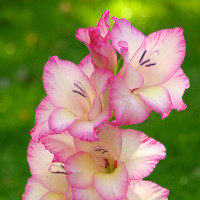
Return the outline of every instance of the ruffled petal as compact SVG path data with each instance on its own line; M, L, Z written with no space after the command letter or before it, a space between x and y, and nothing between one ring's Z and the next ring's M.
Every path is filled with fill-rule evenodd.
M186 109L187 106L184 103L182 99L182 97L185 91L185 89L187 89L190 87L189 80L185 74L184 73L182 69L180 68L175 74L173 77L163 84L161 86L167 89L170 95L173 106L172 108L174 109L178 109L176 110L179 111ZM163 114L165 115L161 115L164 117L168 116L168 113Z
M139 88L141 89L137 90L138 94L144 103L149 107L156 112L161 113L165 113L171 110L172 106L172 103L170 95L168 91L168 90L163 87L156 86L158 87L153 87Z
M98 27L100 31L100 35L104 38L107 36L108 36L108 35L110 31L109 20L109 11L107 10L105 10L100 19L98 23L98 24L97 28Z
M130 179L133 180L133 179L138 180L143 178L147 176L152 172L156 165L159 161L160 160L164 159L166 155L165 151L166 151L165 147L163 145L152 138L149 138L148 136L141 132L129 129L126 130L124 129L121 130L122 140L122 148L120 158L120 162L124 163L128 172Z
M136 53L132 58L131 63L142 76L144 78L144 82L145 86L154 86L159 85L165 82L171 78L176 72L180 67L184 59L185 55L185 48L186 50L185 42L183 34L183 30L180 28L175 28L173 29L166 29L155 32L147 36Z
M65 163L65 169L69 174L67 175L67 179L72 188L74 187L76 188L83 189L89 187L91 187L93 183L92 179L94 174L97 172L102 172L106 170L101 168L95 163L95 162L93 158L87 153L81 152L79 152L69 157Z
M112 44L114 47L118 52L126 61L130 61L133 56L137 50L140 46L145 37L145 35L133 27L131 23L125 19L118 19L114 17L111 18L115 21L115 23L111 30L111 40Z
M50 153L54 154L53 162L59 162L64 163L68 157L75 153L76 153L76 149L74 145L73 138L68 134L70 133L65 132L64 133L53 135L48 136L42 139L41 141L45 147L45 149L49 150L50 152Z
M81 60L81 61L78 66L79 66L82 71L88 76L89 79L94 70L94 65L92 63L92 59L91 55L89 55L87 56Z
M32 178L28 179L27 184L25 189L25 193L23 195L22 199L25 200L37 200L41 199L42 196L48 192L48 190L44 187L36 180L31 177Z
M28 153L27 158L33 178L36 180L51 192L60 193L66 193L68 187L68 183L64 174L60 174L52 173L50 169L52 163L51 162L53 158L53 154L52 154L44 148L44 146L40 143L35 143L31 141L28 148ZM58 164L58 168L62 165Z
M93 179L94 187L95 187L97 192L102 199L121 199L125 197L128 189L129 181L127 170L123 164L120 164L115 170L115 171L109 174L97 173L94 175Z
M94 99L96 95L95 90L89 79L78 66L68 61L61 60L56 56L52 57L51 56L49 60L46 64L44 69L43 78L44 87L46 91L48 97L53 106L57 108L60 107L64 107L70 109L75 115L80 116L86 114L90 109L91 103Z
M87 29L78 29L77 32L76 37L81 41L85 43L88 48L91 55L93 59L93 63L97 66L101 68L107 69L111 71L114 69L117 62L117 56L115 51L110 42L109 37L110 28L109 25L109 11L105 11L99 21L98 25L94 28L91 27Z
M110 103L116 119L116 121L112 122L116 125L121 125L136 124L141 122L145 120L149 115L151 111L151 109L145 105L141 99L136 95L131 93L128 88L127 86L120 76L118 74L114 80L111 86L110 97Z
M79 40L87 45L88 44L90 44L90 42L89 29L83 28L79 28L76 33L75 37Z
M47 135L53 134L51 130L49 130L48 120L51 113L54 109L53 105L50 102L48 98L49 97L45 97L41 102L36 110L35 125L33 129L31 131L31 135L34 141L37 142L41 139L39 138L45 137Z
M94 187L89 187L91 188L82 189L72 188L72 190L73 196L75 200L102 200L96 191Z
M48 121L49 122L49 126L50 130L51 130L56 133L61 133L69 129L70 126L79 118L73 114L70 110L66 108L60 108L62 107L55 109L51 114Z
M143 180L136 182L131 182L131 183L128 190L127 194L127 198L129 199L140 200L168 200L169 191L166 189L152 182L148 181L141 181Z

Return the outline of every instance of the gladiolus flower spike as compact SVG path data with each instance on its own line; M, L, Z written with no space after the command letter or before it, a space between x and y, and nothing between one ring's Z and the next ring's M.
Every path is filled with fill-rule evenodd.
M43 75L43 83L47 95L41 102L36 110L35 126L31 131L32 138L29 145L27 157L32 177L28 180L23 196L23 200L134 200L167 200L169 194L168 190L150 181L142 180L152 172L160 160L165 159L166 151L164 145L143 133L139 131L128 129L121 129L117 126L141 123L146 119L152 111L160 113L163 119L168 116L172 109L179 111L186 109L186 105L182 99L185 89L189 88L189 80L181 68L185 53L185 42L182 29L178 28L161 30L146 36L131 25L129 21L112 17L115 23L111 29L109 25L109 11L105 11L96 27L82 28L77 30L76 37L88 47L89 54L77 65L69 61L61 60L56 56L50 57L45 65ZM118 61L116 51L122 56Z

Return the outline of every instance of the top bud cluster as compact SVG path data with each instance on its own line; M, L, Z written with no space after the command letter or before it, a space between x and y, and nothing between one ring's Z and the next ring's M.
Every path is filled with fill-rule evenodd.
M152 111L160 113L163 119L168 116L172 109L179 111L183 110L187 107L182 100L182 96L189 85L189 81L181 68L185 55L185 42L182 29L178 28L161 30L146 36L131 25L129 21L112 17L115 23L110 31L109 20L109 11L105 11L96 27L82 28L77 30L76 36L80 41L84 42L89 50L89 54L77 65L69 61L61 60L56 56L50 57L44 67L43 82L47 95L41 102L36 111L35 125L31 132L32 139L28 151L28 159L32 175L27 184L26 191L23 196L23 200L68 199L107 199L111 200L120 199L151 200L166 199L169 191L151 182L141 180L152 172L158 161L165 158L165 147L160 143L138 131L130 130L122 130L118 126L140 123L147 119ZM117 61L117 52L121 57Z

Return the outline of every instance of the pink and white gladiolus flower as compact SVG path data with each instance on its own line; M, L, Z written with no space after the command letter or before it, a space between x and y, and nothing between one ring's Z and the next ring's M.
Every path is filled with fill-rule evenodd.
M81 41L85 43L88 48L91 55L93 59L93 62L97 67L107 69L111 71L114 69L117 63L117 56L115 51L113 47L110 42L109 33L110 35L109 16L109 11L105 11L100 19L98 24L95 28L89 27L88 29L82 28L78 29L76 35L77 38Z
M113 78L113 74L107 70L94 67L91 61L91 56L88 56L83 59L78 66L68 61L61 60L56 56L49 59L44 68L43 79L44 86L47 96L42 101L36 111L36 121L35 126L31 132L32 137L35 141L39 141L44 136L52 134L58 134L67 131L73 136L80 138L82 140L92 141L99 140L97 136L101 125L110 118L109 94L111 79Z
M28 155L27 157L29 164L32 176L28 181L26 187L25 192L23 195L23 200L51 200L49 199L56 200L70 200L72 197L71 189L70 186L67 181L66 176L66 170L65 172L63 163L52 163L53 155L47 150L44 147L41 143L36 143L32 141L31 141L28 148Z
M65 169L68 174L67 179L72 188L72 192L76 191L76 195L80 195L77 192L84 190L88 191L92 190L92 186L95 190L94 195L98 195L103 199L121 199L125 198L127 193L130 182L130 180L140 180L148 175L152 172L159 160L164 159L166 155L164 146L160 143L151 138L147 137L144 133L133 130L122 130L117 127L107 124L101 127L101 131L99 134L99 141L94 143L79 140L78 138L74 138L74 142L77 152L67 158L62 159L63 152L67 152L68 145L63 145L65 140L66 135L62 135L48 136L50 139L43 139L43 145L51 151L56 148L53 146L59 146L57 141L60 141L63 149L59 149L56 154L55 150L54 152L57 158L61 159L56 161L62 161L66 159L65 165ZM60 137L63 139L57 139L53 142L56 137ZM76 189L82 189L77 191Z
M124 62L122 69L113 82L111 89L110 98L111 106L115 116L117 125L137 124L145 120L149 115L152 110L162 114L163 119L168 116L172 109L177 109L177 111L185 110L186 106L182 100L185 89L189 88L189 81L183 71L180 67L184 59L185 53L185 42L182 28L166 29L158 31L146 36L132 26L128 20L113 18L115 23L111 30L111 43L123 58Z

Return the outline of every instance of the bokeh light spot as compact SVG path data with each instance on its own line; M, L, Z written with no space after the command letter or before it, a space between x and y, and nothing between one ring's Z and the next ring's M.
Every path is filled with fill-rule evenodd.
M38 39L37 33L33 32L31 32L27 34L26 38L26 42L28 46L33 46L37 43Z
M129 8L123 8L121 12L122 17L128 19L130 19L132 16L132 10Z
M61 12L65 13L66 14L70 12L72 8L72 6L71 2L63 2L60 4L60 8Z
M179 181L181 185L186 185L188 182L188 178L184 176L182 177L181 177Z
M16 46L12 43L7 43L9 44L6 44L5 48L5 52L10 55L14 54L16 50Z

